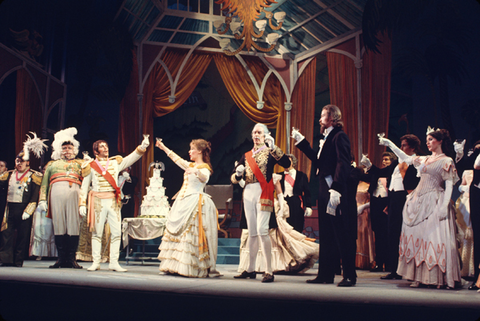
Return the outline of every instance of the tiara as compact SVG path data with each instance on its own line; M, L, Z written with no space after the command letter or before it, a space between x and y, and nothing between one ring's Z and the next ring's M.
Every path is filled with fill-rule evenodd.
M428 126L427 128L426 135L430 135L429 134L435 131L440 130L439 128L436 129L432 127Z

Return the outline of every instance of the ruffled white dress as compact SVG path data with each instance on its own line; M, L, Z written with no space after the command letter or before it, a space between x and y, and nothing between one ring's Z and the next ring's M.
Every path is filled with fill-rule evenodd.
M300 233L287 223L286 219L288 215L284 216L276 215L277 228L270 228L269 234L272 244L272 266L273 272L278 272L301 273L306 271L312 267L318 259L319 255L319 244L313 239L307 238L304 234ZM242 230L240 249L240 259L238 272L242 272L247 270L249 265L248 235L247 228ZM257 255L255 271L260 272L265 272L263 254L260 248ZM275 210L278 215L279 208L277 200L275 198ZM284 202L285 210L288 213L288 205ZM277 175L274 175L274 182L278 179Z
M160 252L158 258L161 262L159 267L160 271L169 274L177 274L188 277L206 277L210 275L219 275L216 266L218 239L217 224L217 210L210 196L203 191L211 172L207 164L198 165L184 160L174 154L171 158L181 169L194 168L198 170L196 174L189 174L185 171L183 184L168 215L164 234L159 248Z
M407 279L419 282L423 284L454 287L456 282L461 282L460 269L460 264L456 244L456 229L454 209L450 203L447 209L442 208L445 195L444 182L450 180L453 185L459 180L452 158L444 157L426 165L429 156L415 157L413 164L417 169L420 180L418 185L414 191L408 195L403 211L403 218L402 231L399 246L399 262L397 273Z

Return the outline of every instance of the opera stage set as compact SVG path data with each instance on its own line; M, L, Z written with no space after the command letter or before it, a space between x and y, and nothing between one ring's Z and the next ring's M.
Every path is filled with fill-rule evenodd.
M392 44L390 38L380 33L365 37L361 22L367 0L254 0L129 0L121 2L113 20L127 29L133 41L132 64L129 81L118 109L118 143L116 147L119 154L126 155L137 147L144 134L149 134L152 142L161 133L167 145L187 148L191 138L203 138L212 142L213 184L228 184L234 162L252 145L250 133L254 123L265 123L275 135L275 144L298 158L298 169L311 176L311 162L291 144L291 127L298 128L311 143L319 140L318 118L327 94L327 102L339 106L344 114L345 131L352 142L352 153L358 163L363 153L380 160L384 147L377 144L377 133L388 133L391 92ZM158 274L158 260L127 262L128 273L109 272L106 263L99 272L86 272L87 262L83 262L84 269L47 269L51 262L30 260L21 268L1 268L0 273L0 315L6 320L25 320L33 318L57 320L166 318L213 320L258 320L287 319L353 320L448 319L474 320L480 316L480 296L465 290L410 289L406 280L381 281L380 274L360 270L357 286L350 288L304 283L315 275L316 268L300 275L276 275L274 284L260 284L260 280L234 280L237 264L219 264L220 278L192 279ZM15 134L15 150L19 151L26 133L35 131L45 138L53 137L56 130L67 127L65 115L69 113L67 84L45 71L44 67L23 52L0 43L0 84L16 72ZM143 158L133 168L132 174L139 177L136 199L138 207L150 178L149 165L160 159L168 165L169 160L155 150L152 143ZM191 112L188 108L192 100L198 100L201 84L213 74L222 87L203 92L206 108ZM234 217L228 235L239 239L240 191L234 190ZM166 171L165 185L170 199L181 185L179 171ZM318 239L317 213L314 206L314 215L306 219L306 234ZM232 105L211 107L217 89L226 92ZM195 121L197 132L184 133ZM310 182L311 191L318 189L316 182ZM326 78L322 80L319 71L321 65ZM185 122L166 121L181 118ZM186 157L187 149L179 155Z

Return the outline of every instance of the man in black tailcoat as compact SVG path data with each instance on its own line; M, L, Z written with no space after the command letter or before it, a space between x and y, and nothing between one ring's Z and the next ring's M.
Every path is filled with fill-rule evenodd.
M319 283L330 284L334 282L335 271L338 264L338 253L340 253L343 271L343 279L337 286L354 286L356 282L355 262L356 248L356 229L350 228L356 225L356 212L348 209L348 192L347 184L351 170L351 151L349 138L343 130L343 124L340 109L334 105L325 105L319 121L324 139L320 140L320 149L318 153L313 150L307 140L296 129L292 129L292 136L296 141L296 145L312 162L319 180L318 211L320 249L318 274L315 279L307 280L307 283Z

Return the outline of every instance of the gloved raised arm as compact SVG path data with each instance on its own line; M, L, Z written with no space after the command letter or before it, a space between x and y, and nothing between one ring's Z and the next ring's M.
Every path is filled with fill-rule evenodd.
M304 139L305 138L299 131L299 130L294 127L292 127L291 138L292 138L298 143Z
M462 142L457 142L456 140L453 144L454 146L454 150L456 154L455 161L457 163L463 158L464 154L464 147L466 142L465 138Z
M413 162L413 157L408 155L405 153L392 142L388 139L379 136L379 145L386 146L390 148L397 156L399 160L400 163L406 163L410 166Z

